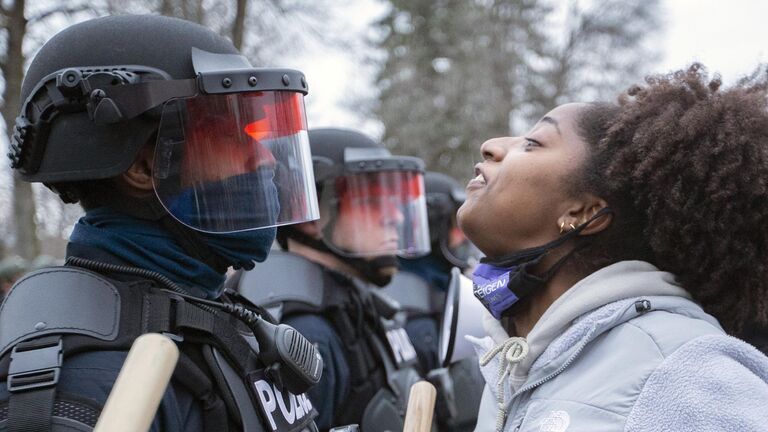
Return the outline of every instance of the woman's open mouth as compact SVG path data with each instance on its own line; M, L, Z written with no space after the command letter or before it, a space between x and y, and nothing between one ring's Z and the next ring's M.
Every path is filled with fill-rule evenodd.
M477 166L475 169L477 176L471 180L469 182L466 187L467 190L482 188L486 186L486 180L483 174Z

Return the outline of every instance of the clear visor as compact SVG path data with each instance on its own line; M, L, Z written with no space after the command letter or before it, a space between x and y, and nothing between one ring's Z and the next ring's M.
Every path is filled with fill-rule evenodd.
M451 221L444 240L440 238L441 246L445 248L443 252L450 255L451 261L456 261L452 263L462 268L466 266L473 252L473 245L466 236L457 223L455 213L451 217Z
M199 231L217 233L235 232L309 221L319 219L319 215L302 94L276 91L199 96L171 101L163 106L155 153L153 177L156 194L167 211L180 222Z
M430 249L426 201L424 191L423 177L421 173L410 171L384 171L372 173L357 174L340 177L330 180L323 188L323 201L329 215L323 215L324 239L328 246L347 256L354 257L369 257L387 255L398 255L404 257L416 257L429 253Z

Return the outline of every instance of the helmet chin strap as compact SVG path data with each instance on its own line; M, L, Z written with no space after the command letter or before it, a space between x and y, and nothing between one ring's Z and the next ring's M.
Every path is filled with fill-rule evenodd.
M189 256L208 265L217 272L223 274L227 271L229 264L221 257L213 252L205 243L198 232L180 223L167 212L154 195L143 198L120 196L110 199L107 205L111 208L122 213L144 220L156 221L167 230Z
M379 256L369 259L345 256L334 248L330 248L323 240L317 239L291 227L289 237L300 243L319 251L331 254L335 256L356 270L369 282L379 287L383 287L389 284L392 278L399 269L399 261L395 255L387 255Z

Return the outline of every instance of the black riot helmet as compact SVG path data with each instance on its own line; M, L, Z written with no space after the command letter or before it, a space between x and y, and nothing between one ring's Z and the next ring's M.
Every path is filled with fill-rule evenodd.
M317 219L318 213L312 174L303 99L308 87L301 71L254 68L227 39L200 25L178 19L149 15L100 18L74 25L57 34L40 49L29 67L22 88L22 110L16 122L9 155L12 166L25 181L42 182L61 195L64 202L78 202L83 185L118 176L129 168L143 147L154 146L153 184L155 196L141 208L158 204L156 213L170 214L178 222L197 231L216 233L241 231ZM131 213L130 205L121 209Z
M414 257L429 253L429 237L423 179L424 163L418 158L394 155L366 135L352 130L330 128L309 130L309 137L321 216L322 242L307 238L293 229L282 230L278 237L282 244L287 236L316 248L331 252L360 270L366 278L378 285L385 285L391 276L381 277L382 267L396 267L397 263L395 256Z
M462 269L469 268L473 247L461 231L456 222L456 212L466 199L466 193L464 189L456 180L449 176L438 172L426 172L425 177L425 183L432 254L436 255L449 263Z

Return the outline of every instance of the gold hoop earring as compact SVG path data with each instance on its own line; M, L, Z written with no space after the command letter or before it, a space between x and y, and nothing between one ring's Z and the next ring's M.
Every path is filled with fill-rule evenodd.
M559 226L560 230L560 234L562 234L566 232L566 231L575 230L576 228L573 223L569 223L568 225L570 228L570 230L566 230L566 225L565 221L562 221Z

